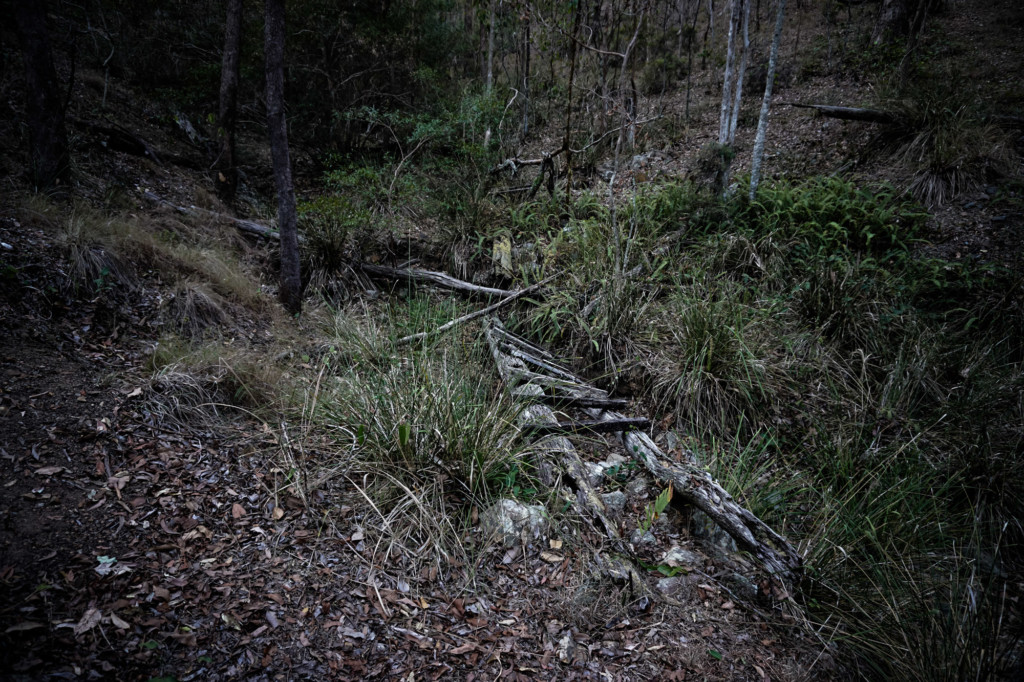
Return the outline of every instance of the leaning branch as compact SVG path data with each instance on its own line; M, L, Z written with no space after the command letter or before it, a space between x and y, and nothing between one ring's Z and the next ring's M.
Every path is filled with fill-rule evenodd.
M536 284L521 290L507 297L496 303L474 312L460 317L450 321L432 331L408 335L397 340L395 345L403 345L427 338L427 336L443 333L454 327L477 318L494 312L521 297L535 292L559 275L555 274Z
M518 292L475 285L455 278L440 272L408 268L402 269L366 263L362 263L359 267L368 275L372 277L426 284L431 284L476 296L505 298L513 296L521 296L526 290Z

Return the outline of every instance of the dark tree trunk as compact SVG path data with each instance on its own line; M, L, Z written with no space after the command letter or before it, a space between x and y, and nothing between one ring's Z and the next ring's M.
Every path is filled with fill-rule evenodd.
M39 189L49 188L66 179L69 171L69 158L64 111L60 96L46 24L45 0L19 0L14 3L16 27L22 51L25 70L26 114L30 143L30 175L35 186Z
M922 29L928 15L939 6L939 0L883 0L879 17L876 23L872 37L875 44L890 43L899 39L915 37Z
M274 178L278 196L278 224L281 246L280 300L289 313L296 314L301 311L301 286L298 245L296 203L290 163L284 99L284 62L285 16L284 0L265 0L265 55L267 112Z
M228 0L224 44L223 49L218 118L219 154L216 166L217 173L216 184L218 191L222 198L229 202L233 201L237 187L238 176L235 149L235 141L237 114L237 95L239 79L241 39L242 33L242 0Z

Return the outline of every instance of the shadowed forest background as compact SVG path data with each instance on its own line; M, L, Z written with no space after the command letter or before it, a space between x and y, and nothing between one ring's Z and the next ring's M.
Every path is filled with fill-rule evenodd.
M1013 0L478 0L134 2L3 1L0 51L0 679L296 679L1012 680L1022 676L1020 611L1024 501L1024 177L1024 7Z

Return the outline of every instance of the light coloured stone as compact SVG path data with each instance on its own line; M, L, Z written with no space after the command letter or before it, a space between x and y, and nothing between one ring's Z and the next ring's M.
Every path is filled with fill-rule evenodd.
M665 552L660 562L671 567L686 566L694 567L703 565L704 559L698 554L692 551L676 546L674 546Z
M627 499L625 494L621 491L615 491L600 495L609 515L614 518L620 517L623 513L625 509Z
M527 505L512 499L502 499L480 514L480 527L486 536L497 536L506 544L512 544L523 539L524 532L528 537L539 537L547 522L544 506L538 505Z

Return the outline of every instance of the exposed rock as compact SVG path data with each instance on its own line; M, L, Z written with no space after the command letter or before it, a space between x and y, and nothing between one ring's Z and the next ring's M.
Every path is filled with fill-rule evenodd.
M656 541L655 536L649 531L644 532L641 528L635 528L630 537L630 543L635 547L655 545Z
M626 492L629 496L639 499L644 499L648 498L649 486L647 479L641 476L637 476L629 481L625 486Z
M704 558L700 555L690 550L679 547L672 547L662 556L661 563L672 567L685 566L697 567L704 565Z
M600 463L584 462L584 466L586 470L588 481L592 487L599 487L603 481L607 468Z
M625 494L621 491L608 492L601 495L609 516L614 518L621 517L625 509L627 499Z
M678 598L684 598L689 594L692 577L685 575L669 577L659 579L656 584L656 588L661 594Z
M529 537L539 537L547 522L544 506L540 505L527 505L511 499L503 499L480 514L480 527L486 536L498 535L505 544L511 544L521 540L525 534Z

